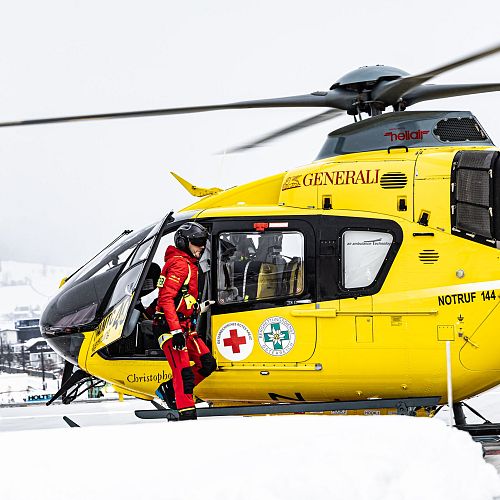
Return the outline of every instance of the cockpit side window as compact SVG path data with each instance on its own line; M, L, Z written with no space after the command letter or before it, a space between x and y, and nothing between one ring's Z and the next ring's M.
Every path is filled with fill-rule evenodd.
M346 289L356 289L369 287L376 279L388 254L394 239L392 233L361 230L346 230L342 235L342 286Z
M122 274L116 283L114 288L113 293L107 307L108 310L112 309L116 304L126 296L132 296L134 292L141 273L143 268L140 264L143 262L140 262L139 265L135 265L130 267L124 274Z
M218 241L218 263L217 300L219 304L228 304L269 299L280 297L291 297L300 295L304 289L304 238L302 233L297 231L268 231L264 232L224 232L219 234Z

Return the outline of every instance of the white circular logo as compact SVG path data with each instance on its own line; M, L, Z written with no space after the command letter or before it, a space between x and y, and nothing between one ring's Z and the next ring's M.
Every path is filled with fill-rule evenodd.
M216 337L216 342L217 348L220 354L227 359L233 361L241 361L248 357L252 351L254 344L253 335L247 326L238 322L230 322L223 325L219 330Z
M295 332L291 323L283 317L271 317L264 321L259 328L258 333L258 338L261 348L267 353L273 356L282 356L288 354L292 349L295 343Z

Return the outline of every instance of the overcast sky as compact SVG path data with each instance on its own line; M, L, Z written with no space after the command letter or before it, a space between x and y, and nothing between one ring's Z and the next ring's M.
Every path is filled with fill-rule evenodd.
M500 42L500 3L491 0L414 2L359 0L355 2L314 1L164 1L30 0L15 2L0 0L0 121L45 117L206 104L302 94L327 89L344 74L362 65L387 64L415 74ZM346 115L247 153L221 156L215 153L319 112L315 109L223 111L203 114L0 129L0 259L78 266L126 228L138 228L161 218L171 208L181 208L193 200L169 174L170 169L198 185L228 187L305 164L316 156L328 132L352 121ZM499 93L418 104L411 109L471 110L495 141L500 144ZM432 83L500 82L500 54L437 77Z

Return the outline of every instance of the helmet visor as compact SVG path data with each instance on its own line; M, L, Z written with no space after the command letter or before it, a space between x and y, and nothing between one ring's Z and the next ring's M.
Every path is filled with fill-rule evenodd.
M198 247L202 247L206 246L207 240L207 236L191 236L193 237L189 237L189 241L194 245Z

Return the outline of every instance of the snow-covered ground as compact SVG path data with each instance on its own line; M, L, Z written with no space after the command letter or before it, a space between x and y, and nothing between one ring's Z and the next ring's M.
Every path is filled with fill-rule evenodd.
M10 261L0 261L0 328L13 328L16 320L21 319L38 318L50 298L57 290L62 278L69 275L74 269L58 266L49 266L37 263L29 263Z
M0 404L13 403L20 403L30 394L38 394L43 392L54 393L59 389L61 381L47 378L45 379L46 391L43 391L43 382L41 377L32 377L25 374L3 374L0 375Z
M41 377L30 376L22 373L18 374L14 374L0 373L0 404L23 403L28 395L37 395L50 394L52 395L58 391L61 383L60 379L45 378L45 389L44 383ZM111 386L107 386L102 392L105 399L117 399L117 394L112 391ZM79 398L79 400L87 399L87 393L85 392Z
M123 403L109 401L101 403L42 408L53 413L67 413L83 427L19 430L23 426L36 426L36 417L22 417L23 408L1 409L0 427L11 428L16 414L20 422L15 431L0 432L1 499L74 500L100 498L125 500L143 498L189 499L274 499L333 498L358 500L411 500L415 499L490 500L500 496L500 479L494 467L483 461L481 446L466 433L449 428L443 420L394 416L288 416L204 418L194 422L142 421L134 418L131 409L134 399ZM498 389L472 400L475 407L491 409L485 416L499 421ZM6 383L36 386L36 377L1 374L0 387ZM129 413L131 424L114 425L123 412ZM40 428L48 423L41 417ZM64 425L59 414L58 425ZM69 408L79 413L70 413Z
M55 286L56 290L62 278L72 271L71 268L60 266L47 265L40 263L31 263L12 261L0 261L0 286L4 287L11 286L31 285L38 292L43 295L51 293Z
M34 498L38 500L72 500L105 499L136 500L141 498L190 499L202 498L206 500L334 498L356 500L408 500L412 499L489 500L500 495L500 480L494 468L483 461L481 447L465 433L449 428L440 420L394 416L382 417L296 416L271 417L220 417L173 423L88 427L0 433L2 485L0 498L7 500Z

